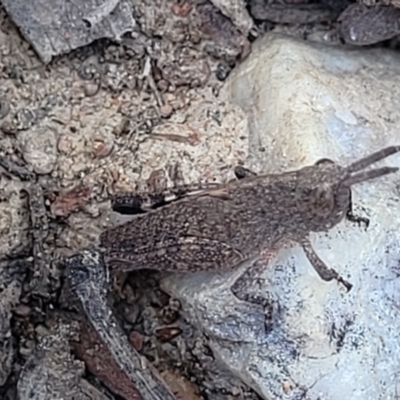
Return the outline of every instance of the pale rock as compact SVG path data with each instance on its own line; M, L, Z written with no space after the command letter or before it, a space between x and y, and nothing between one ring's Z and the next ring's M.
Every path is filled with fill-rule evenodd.
M30 164L35 172L40 175L48 174L52 172L57 162L57 136L53 129L48 127L46 128L34 128L21 132L18 137L23 153L23 157L29 166Z
M345 221L325 234L311 234L313 246L321 258L355 286L348 294L337 282L325 282L320 279L298 245L288 246L280 250L265 270L263 283L254 282L254 290L261 290L265 296L268 290L277 303L274 325L270 334L265 333L263 312L256 307L239 301L231 293L229 288L245 267L235 272L184 274L166 278L162 286L182 302L186 317L210 338L209 344L220 363L253 388L265 399L359 400L396 399L400 390L400 216L399 189L400 173L357 185L353 190L354 212L370 219L370 225L367 229ZM280 172L303 167L324 157L344 165L389 145L400 144L400 103L400 57L393 52L381 49L356 50L303 42L276 35L270 34L255 43L252 54L230 77L225 87L225 98L239 106L247 113L250 134L248 166L259 172ZM379 165L400 166L400 154L382 161Z

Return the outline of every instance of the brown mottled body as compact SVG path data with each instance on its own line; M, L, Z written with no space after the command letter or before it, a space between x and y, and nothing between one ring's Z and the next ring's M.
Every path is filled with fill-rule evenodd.
M298 170L281 174L255 176L248 172L243 179L219 185L213 184L211 188L197 188L183 197L142 214L133 220L104 232L101 237L102 244L106 249L106 261L110 265L123 270L132 270L145 268L172 271L224 270L235 267L242 262L257 258L264 249L277 249L285 241L295 241L302 245L308 258L322 278L327 281L335 279L341 282L350 290L351 285L342 279L334 270L327 267L312 249L308 236L310 232L326 231L339 223L347 215L350 219L357 220L351 213L351 185L395 172L398 168L387 167L366 171L362 171L368 166L400 150L400 145L381 150L346 167L342 167L326 159Z

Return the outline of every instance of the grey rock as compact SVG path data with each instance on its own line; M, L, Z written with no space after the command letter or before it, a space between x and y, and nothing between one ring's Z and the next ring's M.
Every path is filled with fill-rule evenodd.
M213 5L219 9L224 15L231 19L235 26L246 36L254 29L254 21L250 16L246 8L245 0L212 0Z
M20 0L2 0L5 9L25 37L32 45L43 62L47 63L51 61L52 56L63 54L101 38L110 38L118 41L126 33L133 30L135 23L132 12L131 2L127 0L87 0L78 2L71 0L34 0L30 1Z
M334 7L324 2L284 2L280 1L250 0L250 11L253 18L260 20L266 20L277 23L300 24L308 24L335 20L338 16L341 10L342 5L336 2Z
M370 45L394 38L400 34L400 9L390 5L382 5L368 6L356 3L349 6L340 16L338 20L339 24L339 33L341 37L346 43L356 45Z

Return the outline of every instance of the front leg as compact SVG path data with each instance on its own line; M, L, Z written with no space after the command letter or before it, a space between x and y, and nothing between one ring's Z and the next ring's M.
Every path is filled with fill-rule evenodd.
M352 205L353 205L352 200L352 196L351 191L350 189L349 196L349 206L348 210L346 214L346 218L351 222L357 223L360 227L361 224L364 224L366 229L368 228L370 222L368 218L362 217L354 214L353 212Z
M308 238L303 238L300 243L308 259L318 274L319 274L320 278L326 281L336 280L344 285L349 292L353 285L345 280L338 274L336 270L329 268L318 256L314 250Z

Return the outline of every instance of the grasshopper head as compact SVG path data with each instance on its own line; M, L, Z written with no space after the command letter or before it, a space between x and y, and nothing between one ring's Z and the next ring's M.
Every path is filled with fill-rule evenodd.
M307 224L312 231L320 231L328 229L339 223L350 209L351 203L351 187L355 184L380 177L398 171L397 167L385 167L369 170L364 170L370 165L400 151L400 146L393 146L381 150L357 161L346 167L342 167L327 159L322 159L312 166L304 168L299 176L295 192L296 203L302 217L307 220Z

